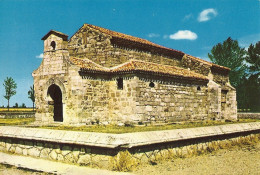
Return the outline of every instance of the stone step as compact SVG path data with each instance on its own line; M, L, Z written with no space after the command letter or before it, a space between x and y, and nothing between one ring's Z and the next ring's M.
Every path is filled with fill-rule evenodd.
M118 172L100 169L96 169L87 167L80 166L69 164L58 162L47 160L29 157L3 153L4 152L0 152L0 164L5 164L27 169L42 172L51 173L61 175L105 175L129 175L132 173Z

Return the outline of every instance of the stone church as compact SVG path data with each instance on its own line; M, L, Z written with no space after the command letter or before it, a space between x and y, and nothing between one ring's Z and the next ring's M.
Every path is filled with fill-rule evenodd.
M37 108L36 113L36 121L43 123L63 122L65 124L93 124L97 123L110 124L115 124L128 122L139 123L160 123L182 121L215 120L228 119L233 120L237 118L236 90L230 85L229 78L230 68L217 65L173 49L164 47L146 40L92 25L88 24L84 24L75 34L68 39L68 35L54 30L49 31L42 39L44 42L44 55L41 65L33 73Z

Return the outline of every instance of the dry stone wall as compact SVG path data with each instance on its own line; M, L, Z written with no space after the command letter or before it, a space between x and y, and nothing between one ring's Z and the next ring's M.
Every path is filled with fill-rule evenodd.
M18 139L4 138L0 138L0 151L5 152L12 153L20 155L35 157L63 162L70 163L75 163L81 165L86 165L103 168L109 168L109 158L114 155L113 151L102 148L98 148L100 149L89 147L76 145L64 144L60 144L49 142L38 141Z
M251 134L259 134L260 130L260 122L255 122L251 123L231 124L226 125L203 127L182 129L159 131L142 132L138 133L114 134L100 133L82 132L29 128L6 126L0 126L0 151L35 157L83 165L87 165L96 166L102 168L109 168L110 159L121 151L128 150L131 154L131 158L132 158L141 163L145 163L155 161L168 155L168 153L173 153L170 155L177 155L184 156L191 151L206 151L209 147L226 139L238 140L242 137Z

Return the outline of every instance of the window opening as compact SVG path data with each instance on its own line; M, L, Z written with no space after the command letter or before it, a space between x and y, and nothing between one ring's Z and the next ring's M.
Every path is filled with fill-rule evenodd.
M199 87L198 85L197 90L200 91L201 89L200 85Z
M56 46L56 44L53 40L51 43L51 45L53 50L55 50Z
M122 90L123 88L123 78L118 78L117 81L117 89L118 89Z
M149 87L153 88L154 86L155 88L155 84L152 82L150 82L149 85Z

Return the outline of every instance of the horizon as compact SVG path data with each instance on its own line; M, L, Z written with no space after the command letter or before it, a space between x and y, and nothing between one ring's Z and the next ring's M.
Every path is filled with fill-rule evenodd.
M149 1L141 0L124 1L116 0L85 1L81 0L71 1L70 0L40 1L26 0L22 1L16 0L0 0L0 15L1 22L0 33L1 40L0 47L1 54L0 59L0 106L7 106L7 101L3 96L5 92L2 84L7 77L12 77L17 84L17 94L10 98L10 108L17 102L19 106L24 102L26 106L31 107L32 103L27 94L28 91L33 84L32 72L40 66L42 60L43 48L43 41L40 39L52 29L69 35L69 39L85 23L94 25L118 32L145 39L154 43L170 48L181 51L190 55L209 61L207 55L213 46L224 41L229 37L238 41L241 47L247 48L250 44L254 44L260 40L260 0L215 0L211 1L201 0L202 1L188 0L162 0L164 1L154 0Z

